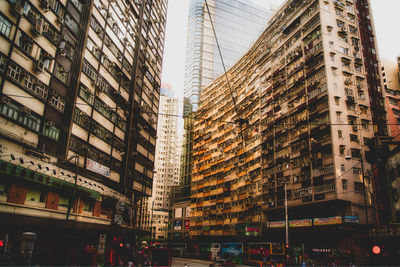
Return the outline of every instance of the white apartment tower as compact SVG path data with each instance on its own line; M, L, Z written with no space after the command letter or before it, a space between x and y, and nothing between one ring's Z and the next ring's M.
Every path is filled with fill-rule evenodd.
M170 190L171 186L178 185L179 179L180 157L180 146L177 134L178 112L178 99L173 97L173 93L169 84L163 84L161 90L158 124L156 148L155 173L153 183L153 193L150 199L148 208L151 209L149 213L151 217L150 223L152 238L163 239L167 238L167 232L170 197Z

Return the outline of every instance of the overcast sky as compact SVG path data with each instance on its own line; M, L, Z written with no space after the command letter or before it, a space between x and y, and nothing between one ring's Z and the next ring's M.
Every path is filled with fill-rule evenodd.
M168 0L167 26L164 52L162 80L164 82L170 83L174 91L176 97L183 97L184 75L185 57L188 9L189 0ZM396 57L400 55L400 33L398 19L400 8L400 0L370 0L374 19L380 57L385 57L395 62ZM251 0L267 8L278 8L283 2L283 0Z

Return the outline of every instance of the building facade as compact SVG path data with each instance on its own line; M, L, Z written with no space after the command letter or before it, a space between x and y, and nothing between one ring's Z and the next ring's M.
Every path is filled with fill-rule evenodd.
M187 43L184 97L189 99L195 112L198 106L201 90L224 72L215 39L207 8L204 0L191 0L189 7L188 38ZM224 61L226 68L231 67L247 50L264 29L272 13L248 1L236 0L212 0L207 2Z
M374 135L380 116L373 117L370 102L379 101L381 96L370 101L370 96L374 97L381 86L368 81L380 80L379 68L366 72L365 61L377 62L376 56L369 58L371 45L364 46L362 39L366 26L373 36L372 20L364 21L360 14L358 1L322 0L297 1L291 0L285 2L271 19L265 31L250 49L227 73L229 85L223 75L202 91L200 104L194 124L194 166L192 178L192 214L190 232L191 236L230 240L262 235L264 241L287 243L285 236L285 195L287 196L289 241L292 247L301 247L302 243L310 250L308 257L316 264L327 264L312 253L323 248L330 248L331 257L346 264L356 259L361 263L365 256L362 251L368 244L357 245L354 239L374 221L371 207L372 189L370 164L365 161L366 144ZM363 1L363 13L368 7L368 1Z
M162 85L161 92L157 136L156 149L155 172L153 184L153 194L149 201L149 212L151 215L150 223L151 227L152 238L159 239L166 239L168 236L168 223L170 203L171 187L179 185L180 163L180 143L177 135L178 111L178 99L173 96L173 92L169 85Z
M141 199L151 195L152 190L161 71L167 1L112 1L100 0L90 1L68 0L11 0L2 2L0 9L1 34L0 41L1 81L0 85L1 99L1 142L1 198L0 202L1 234L9 237L7 258L18 252L21 231L36 232L37 240L31 263L43 265L92 265L99 259L105 264L119 264L119 260L135 246L135 239L139 235L142 203Z
M387 111L388 127L389 135L393 137L397 140L399 140L400 132L400 114L399 96L400 94L400 71L398 63L391 61L387 59L382 59L381 64L383 84L385 93Z

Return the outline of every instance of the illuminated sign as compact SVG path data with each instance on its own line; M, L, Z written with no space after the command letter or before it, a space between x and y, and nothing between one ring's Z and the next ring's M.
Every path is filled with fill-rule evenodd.
M285 221L275 221L273 222L269 222L268 225L269 228L281 228L285 227Z
M257 227L245 227L246 235L249 236L255 236L259 235L260 231L261 230Z
M359 217L357 216L343 216L343 222L348 223L359 223L360 221L359 222Z
M342 222L342 217L340 216L334 216L336 217L319 218L314 218L313 220L313 224L314 226L325 225L341 224Z
M299 220L290 220L289 223L289 227L305 227L312 226L312 219L301 219Z

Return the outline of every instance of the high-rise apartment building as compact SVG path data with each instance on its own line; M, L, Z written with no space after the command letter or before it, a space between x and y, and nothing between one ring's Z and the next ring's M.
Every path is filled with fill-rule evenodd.
M224 71L219 54L205 1L203 0L190 0L189 12L188 35L186 57L184 96L189 99L194 111L196 111L199 103L199 99L202 88L208 85ZM264 29L271 15L270 12L254 4L250 1L238 0L207 0L209 9L213 22L225 65L228 69L243 55Z
M189 210L189 202L190 188L193 164L193 119L199 103L199 99L202 88L209 84L216 78L223 73L224 69L221 60L210 20L209 12L211 16L220 47L226 69L230 67L243 55L264 29L272 13L265 10L249 1L237 0L208 0L209 11L207 8L204 0L191 0L189 8L189 16L188 35L186 55L184 99L184 132L182 152L182 163L180 188L174 188L174 201L181 202L177 207ZM188 217L184 219L188 222L190 213L181 212L176 213L188 214ZM180 222L182 217L177 217Z
M271 19L266 30L250 49L227 73L229 85L223 75L202 91L200 104L194 124L193 150L194 166L192 178L191 231L192 237L208 236L217 240L224 236L229 240L242 240L246 236L263 236L263 241L286 243L284 203L287 194L289 240L292 247L314 248L318 251L323 248L329 248L331 256L340 259L344 265L357 258L362 248L367 249L367 242L354 242L354 234L373 222L371 204L372 192L370 166L365 160L364 154L368 140L373 136L376 123L373 118L370 103L380 99L370 99L380 88L370 81L380 80L379 68L367 72L365 62L377 62L376 56L370 56L371 44L375 43L374 37L367 43L362 41L365 28L374 35L371 19L365 20L359 9L359 2L363 2L363 11L368 10L368 1L316 0L299 1L291 0L285 2Z
M75 0L8 0L0 4L0 67L1 76L0 85L1 155L0 207L1 235L8 235L10 249L6 253L17 252L21 231L36 232L37 239L32 262L42 265L90 265L96 254L104 256L104 264L114 264L123 253L127 253L135 244L134 237L139 226L141 214L137 212L142 207L140 199L151 195L152 191L160 84L167 0L157 1L140 0L136 1L106 0L83 1ZM128 249L114 250L121 244Z
M381 61L382 76L384 89L385 92L388 122L388 127L389 135L396 138L394 139L399 141L400 131L400 96L400 69L399 65L395 62L383 58Z
M179 141L177 129L178 115L178 99L173 96L173 92L168 84L163 84L161 88L160 104L158 122L156 149L155 170L153 185L153 194L149 201L149 207L151 219L150 220L151 233L155 239L166 239L167 237L171 187L179 185L180 157L180 151L181 145Z

